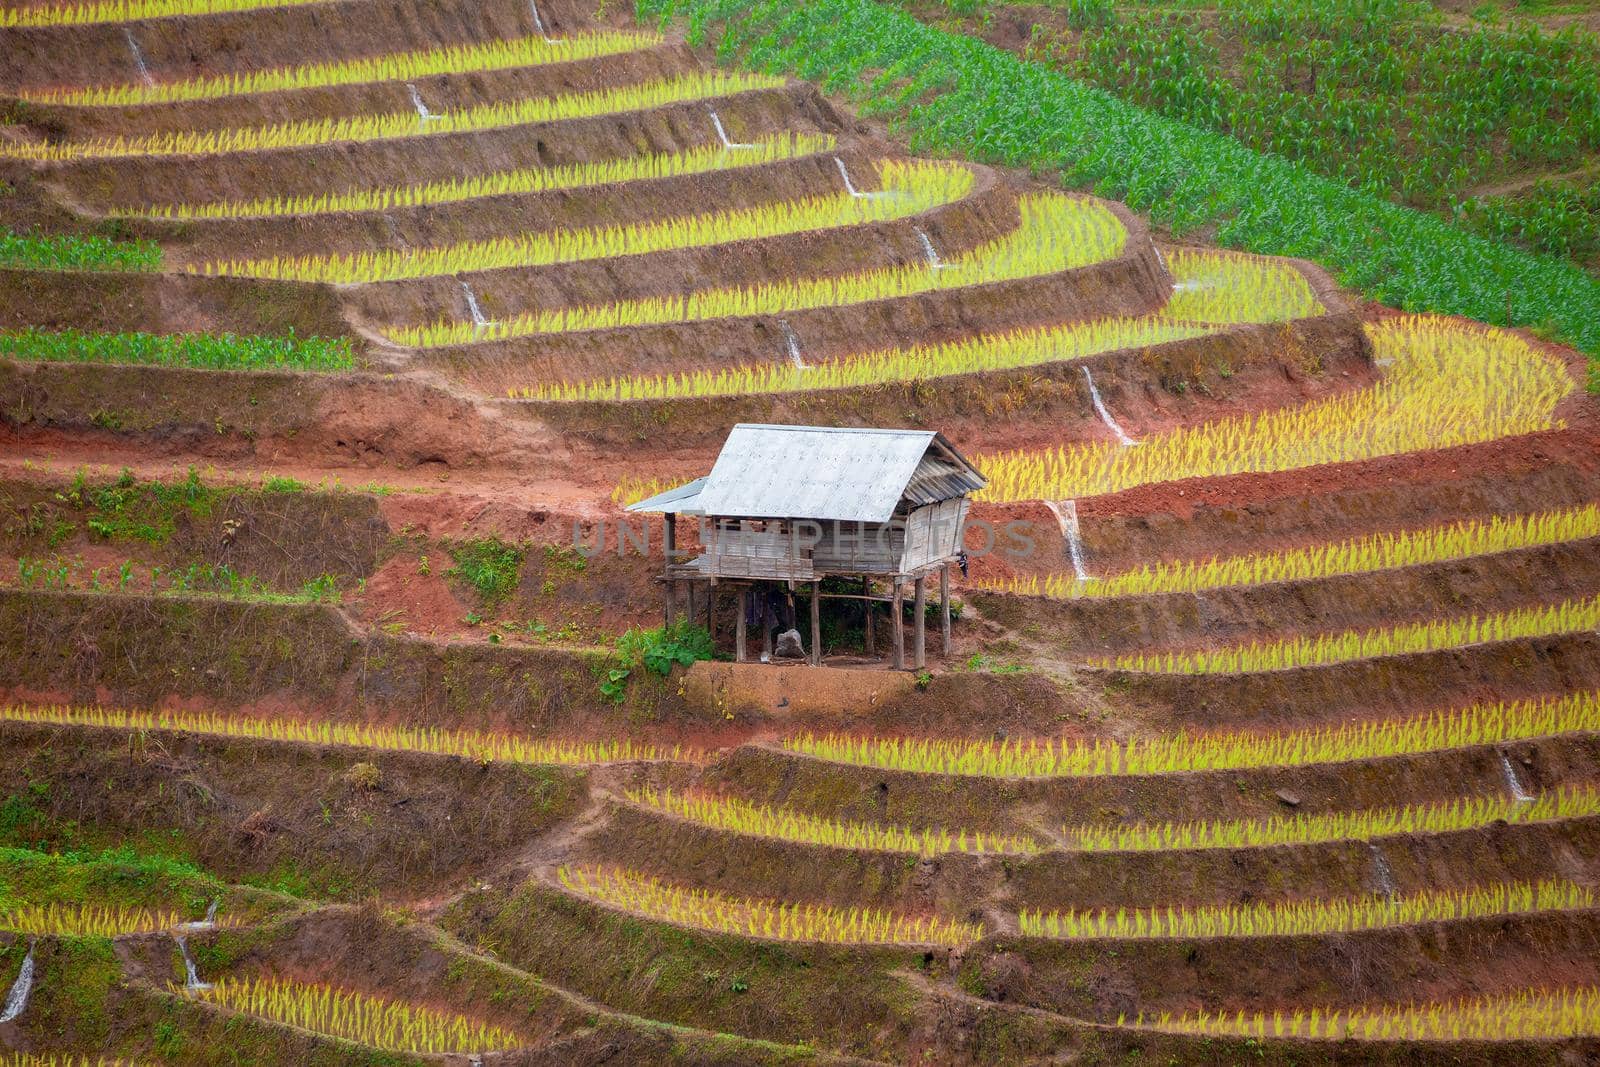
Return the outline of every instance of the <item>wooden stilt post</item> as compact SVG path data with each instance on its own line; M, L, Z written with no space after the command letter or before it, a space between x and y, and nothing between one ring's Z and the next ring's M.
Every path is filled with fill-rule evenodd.
M772 629L766 616L764 603L759 614L762 633L762 659L764 663L770 661L773 649Z
M811 661L814 666L821 666L822 660L820 618L820 579L812 581L811 590L810 615L811 645Z
M945 657L950 656L952 639L951 618L950 583L950 565L946 563L941 566L940 577L940 590L942 639L941 654Z
M868 656L876 656L875 625L875 603L870 600L864 600L863 604L865 621L864 622L865 635L864 639L865 651ZM866 597L871 595L870 579L863 577L861 581L861 596Z
M926 636L925 632L926 602L926 577L920 575L914 579L914 667L921 671L926 665Z
M664 588L665 592L664 615L664 624L668 627L672 627L676 617L676 605L675 601L676 583L670 578L671 568L675 560L676 544L676 515L668 512L664 518Z
M903 603L903 589L900 576L896 575L893 579L892 615L891 620L892 644L891 652L892 658L892 665L895 670L903 670L905 666Z
M744 662L746 658L746 619L749 593L747 587L741 586L738 593L737 612L735 634L735 648L736 662Z

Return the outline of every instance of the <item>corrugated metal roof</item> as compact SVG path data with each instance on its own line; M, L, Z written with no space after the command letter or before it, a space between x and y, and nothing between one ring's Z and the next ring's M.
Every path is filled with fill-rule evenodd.
M696 500L707 480L705 476L627 506L626 511L652 513L671 512L681 514L699 514Z
M930 503L964 494L985 484L983 477L933 431L740 424L733 428L694 505L697 514L757 518L807 518L844 521L885 522L892 518L896 505L914 483L916 503ZM940 446L930 455L930 447L937 438ZM926 455L928 469L918 473Z

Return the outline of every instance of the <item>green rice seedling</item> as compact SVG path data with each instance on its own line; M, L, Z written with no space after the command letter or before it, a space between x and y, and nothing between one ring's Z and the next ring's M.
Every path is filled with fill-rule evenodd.
M783 80L764 76L712 72L691 74L617 88L480 105L423 119L412 110L379 115L292 121L263 126L160 133L135 137L98 138L80 142L56 143L0 142L0 158L53 162L122 158L219 155L439 135L624 113L782 86Z
M135 908L116 905L69 905L50 903L42 905L22 904L0 906L0 930L30 936L53 937L114 937L171 930L188 921L176 911Z
M914 917L873 909L819 905L775 903L725 895L711 891L673 885L652 877L619 868L578 867L564 866L557 871L559 881L569 892L649 920L672 923L720 934L784 941L808 941L841 944L908 944L962 947L979 939L983 932L977 924L929 917Z
M964 198L973 186L973 171L963 166L944 163L888 160L879 167L885 196L857 197L846 192L641 223L627 223L597 228L531 233L429 248L201 263L197 269L206 275L225 275L340 284L368 283L585 261L714 245L906 217Z
M1499 822L1522 824L1600 815L1600 792L1591 786L1550 791L1530 801L1499 797L1461 798L1441 803L1340 812L1279 816L1257 820L1216 820L1196 822L1140 823L1123 826L1072 825L1062 830L1074 849L1085 851L1155 851L1270 847L1284 845L1304 845L1337 841L1361 841L1412 833L1443 833L1480 828Z
M1416 755L1452 749L1600 731L1600 692L1588 691L1537 700L1484 704L1387 720L1368 721L1271 733L1241 732L1185 733L1124 741L1108 740L1009 739L1001 742L801 734L781 741L783 749L830 762L883 770L989 778L1027 778L1133 776L1307 766Z
M1315 546L1196 561L1178 561L1145 565L1135 570L1087 581L1068 574L979 581L978 587L1024 595L1057 598L1096 598L1184 593L1379 572L1600 537L1600 505L1588 505L1533 514L1466 521L1414 530L1387 532Z
M536 765L579 765L656 760L691 761L701 758L697 752L679 747L668 749L627 740L588 741L526 738L508 734L418 726L400 726L262 718L242 718L203 712L158 711L154 712L59 705L0 705L0 721L141 731L157 730L315 745L333 745L458 757L484 763L499 762Z
M178 80L91 87L25 90L18 94L23 100L42 104L97 107L177 103L266 93L409 80L447 74L469 74L591 59L647 49L661 43L659 35L605 30L580 34L552 43L538 36L425 49L360 58Z
M1588 909L1595 905L1591 889L1564 880L1497 884L1469 889L1444 891L1428 890L1404 896L1370 896L1325 900L1259 902L1231 905L1061 912L1022 911L1018 918L1022 936L1068 940L1092 939L1235 938L1321 935L1520 914Z
M387 1051L423 1054L475 1053L513 1049L523 1044L519 1037L506 1029L452 1013L328 985L268 977L249 979L225 978L209 986L196 989L175 986L172 991L244 1014Z
M1249 673L1324 665L1455 648L1476 644L1564 634L1600 628L1600 597L1561 604L1358 631L1316 635L1209 650L1139 653L1089 661L1089 665L1131 671L1192 674Z
M102 237L59 234L17 233L0 229L0 267L55 270L129 271L155 271L161 268L162 254L158 245L145 241L119 241Z
M83 3L51 3L19 5L0 8L0 28L83 25L102 23L118 23L161 18L192 16L301 6L330 0L93 0Z
M1160 313L1161 317L1186 322L1239 323L1279 322L1325 314L1327 309L1317 299L1305 275L1286 261L1234 253L1182 249L1169 252L1164 258L1175 284L1171 297Z
M631 400L783 393L872 386L1027 367L1081 359L1106 352L1141 348L1208 334L1209 326L1171 323L1148 317L1098 320L1048 328L1030 328L999 334L985 334L952 342L887 349L804 367L767 363L663 375L605 379L508 390L513 398L562 401Z
M125 207L111 210L114 216L174 219L217 219L304 216L350 212L381 212L401 208L461 202L498 196L584 188L606 184L686 176L759 165L831 151L837 145L833 136L789 133L762 138L735 152L719 145L698 147L677 153L663 153L550 167L532 167L405 185L393 185L301 196Z
M1564 366L1510 332L1428 317L1405 317L1367 326L1378 357L1392 362L1384 379L1375 386L1311 403L1171 430L1144 438L1137 449L1101 442L975 457L990 483L976 498L989 501L1060 500L1107 494L1150 483L1251 472L1278 471L1456 446L1559 427L1555 406L1576 388Z
M637 478L629 476L623 478L613 490L611 496L612 501L624 507L687 483L688 479L675 479Z
M976 831L923 830L829 819L762 805L756 805L740 799L695 792L658 791L648 786L626 790L626 797L635 804L711 828L745 835L846 849L906 853L928 857L954 852L973 853L1024 854L1040 851L1034 840L1016 835Z
M221 370L274 370L341 371L354 369L355 361L348 338L296 338L292 332L283 336L241 336L230 334L160 334L86 332L70 329L49 331L28 327L18 331L0 331L0 358L41 361L200 367Z
M1139 1028L1211 1037L1282 1038L1302 1040L1483 1042L1545 1040L1600 1035L1600 987L1579 989L1529 990L1507 995L1466 998L1445 1003L1394 1005L1356 1009L1318 1008L1271 1013L1194 1013L1182 1015L1137 1016L1132 1025Z
M969 252L941 270L920 264L730 288L704 289L685 295L541 311L502 319L485 327L469 322L445 322L387 331L388 338L404 346L427 348L556 333L774 314L909 296L927 292L1051 274L1110 259L1122 253L1127 233L1116 215L1098 201L1058 194L1034 194L1021 199L1019 228Z

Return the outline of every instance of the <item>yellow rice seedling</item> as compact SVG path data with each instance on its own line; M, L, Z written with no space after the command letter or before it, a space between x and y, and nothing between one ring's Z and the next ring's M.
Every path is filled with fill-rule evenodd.
M1170 299L1159 313L1162 317L1183 322L1239 323L1279 322L1325 314L1327 309L1317 300L1306 276L1285 260L1226 252L1207 252L1183 249L1166 255L1166 264L1176 283Z
M550 310L504 319L486 326L450 321L389 331L390 340L411 347L438 347L534 335L784 313L819 307L847 305L1021 278L1044 276L1119 256L1126 239L1125 227L1107 207L1090 199L1048 193L1025 196L1020 203L1021 222L1015 231L970 251L939 271L924 263L831 276L772 282L740 287L704 289L685 295Z
M550 42L540 36L443 47L353 59L173 81L76 88L24 90L20 98L36 103L75 106L126 106L207 100L244 95L416 79L439 75L477 73L596 58L643 50L661 43L656 34L599 31Z
M417 726L401 726L234 717L206 712L165 711L151 712L92 707L8 705L0 708L0 722L9 721L141 731L158 730L319 745L334 745L459 757L483 763L497 762L539 765L580 765L648 760L697 761L699 753L675 746L668 749L624 739L607 741L571 741L527 738L507 734Z
M1524 991L1509 995L1480 997L1440 1003L1397 1005L1357 1009L1318 1008L1271 1013L1197 1013L1182 1015L1138 1016L1133 1025L1146 1029L1214 1037L1284 1038L1305 1040L1418 1041L1499 1041L1544 1040L1600 1035L1600 987L1577 989Z
M1164 562L1086 582L1068 574L978 582L980 587L1024 595L1071 598L1167 594L1364 574L1600 537L1600 506L1589 505L1535 514L1466 521L1415 530L1380 533L1360 538L1301 548L1198 561Z
M560 882L569 892L653 921L669 922L715 933L772 940L821 942L840 944L907 944L963 947L981 938L982 930L977 924L930 917L908 916L882 910L820 905L776 903L730 896L707 890L672 885L641 873L618 868L562 867L557 872Z
M1229 938L1318 935L1381 929L1426 922L1441 922L1528 913L1585 909L1595 906L1591 889L1564 880L1497 884L1462 890L1429 890L1402 896L1370 896L1323 900L1258 902L1236 905L1174 906L1163 908L1058 912L1022 911L1018 918L1023 936L1070 940L1082 939Z
M1102 442L981 456L974 460L990 481L977 498L990 501L1061 500L1111 493L1141 485L1198 477L1285 470L1468 444L1558 427L1555 406L1576 387L1564 367L1510 332L1427 316L1392 319L1366 327L1380 359L1393 359L1384 380L1373 387L1302 405L1172 430L1143 439L1136 448Z
M740 395L827 390L932 379L940 377L1019 368L1086 358L1100 353L1144 347L1204 335L1212 331L1206 325L1171 323L1149 317L1096 320L1056 327L1024 329L1000 334L985 334L946 343L893 348L804 367L786 363L755 364L674 374L604 379L509 390L514 398L564 401L627 400Z
M786 750L841 764L902 772L995 778L1131 776L1305 766L1404 756L1600 730L1600 693L1589 691L1530 701L1476 705L1396 719L1359 722L1274 733L1228 732L1171 735L1127 740L1066 741L1050 739L978 741L801 734L781 742Z
M200 273L335 284L368 283L585 261L701 247L905 217L961 199L969 193L975 177L968 167L942 162L886 160L880 167L884 196L854 197L845 191L784 202L597 228L530 233L429 248L213 262L198 266Z
M304 983L275 978L224 979L204 989L176 987L172 990L241 1013L386 1051L426 1054L473 1053L517 1048L522 1039L505 1029L455 1014L317 983Z
M228 154L437 135L630 112L781 86L782 79L761 75L709 71L609 89L480 105L423 119L413 110L386 114L285 122L263 126L160 133L136 137L98 138L80 142L38 144L0 141L0 158L40 161L68 161L115 158Z
M99 2L34 4L0 8L0 28L78 25L127 22L148 19L215 14L320 4L329 0L99 0Z
M111 937L172 930L186 921L181 914L171 911L143 909L114 905L67 905L53 903L44 905L19 904L0 911L0 930L31 936L66 937Z
M1154 851L1268 847L1283 845L1302 845L1338 841L1360 841L1411 833L1441 833L1479 828L1498 822L1531 823L1600 815L1600 792L1591 786L1546 792L1530 802L1500 797L1473 797L1423 805L1273 817L1259 820L1224 820L1193 822L1143 823L1124 826L1068 826L1063 831L1074 848L1085 851Z
M837 142L829 135L786 133L756 140L747 148L733 152L719 145L697 147L678 153L663 153L551 167L531 167L408 185L395 185L312 195L118 209L111 212L114 216L177 219L216 219L303 216L350 212L380 212L392 209L460 202L492 197L591 187L605 184L686 176L753 166L831 151Z
M1600 629L1600 597L1554 605L1372 629L1315 635L1213 650L1140 653L1088 660L1089 665L1131 671L1191 674L1246 673L1316 666L1455 648L1471 645Z
M1040 851L1037 842L1022 836L978 831L918 830L907 827L835 820L703 793L662 791L646 787L627 790L627 798L636 804L718 830L772 839L847 849L907 853L928 857L954 852L968 853L1025 854Z
M688 479L639 478L628 476L623 478L613 490L610 497L613 502L625 507L658 494L687 483Z

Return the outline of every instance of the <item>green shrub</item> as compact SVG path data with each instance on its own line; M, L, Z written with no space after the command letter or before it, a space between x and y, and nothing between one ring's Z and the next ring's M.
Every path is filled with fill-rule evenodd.
M691 666L695 661L711 659L713 654L712 638L708 630L684 618L669 626L647 629L631 628L616 641L618 664L608 667L600 688L603 695L615 702L620 702L625 694L627 682L635 669L641 667L662 677L669 675L674 665Z
M456 565L446 572L447 576L462 581L477 591L485 605L496 605L514 592L519 583L524 554L520 548L505 543L492 536L487 538L465 541L450 548L450 554Z

